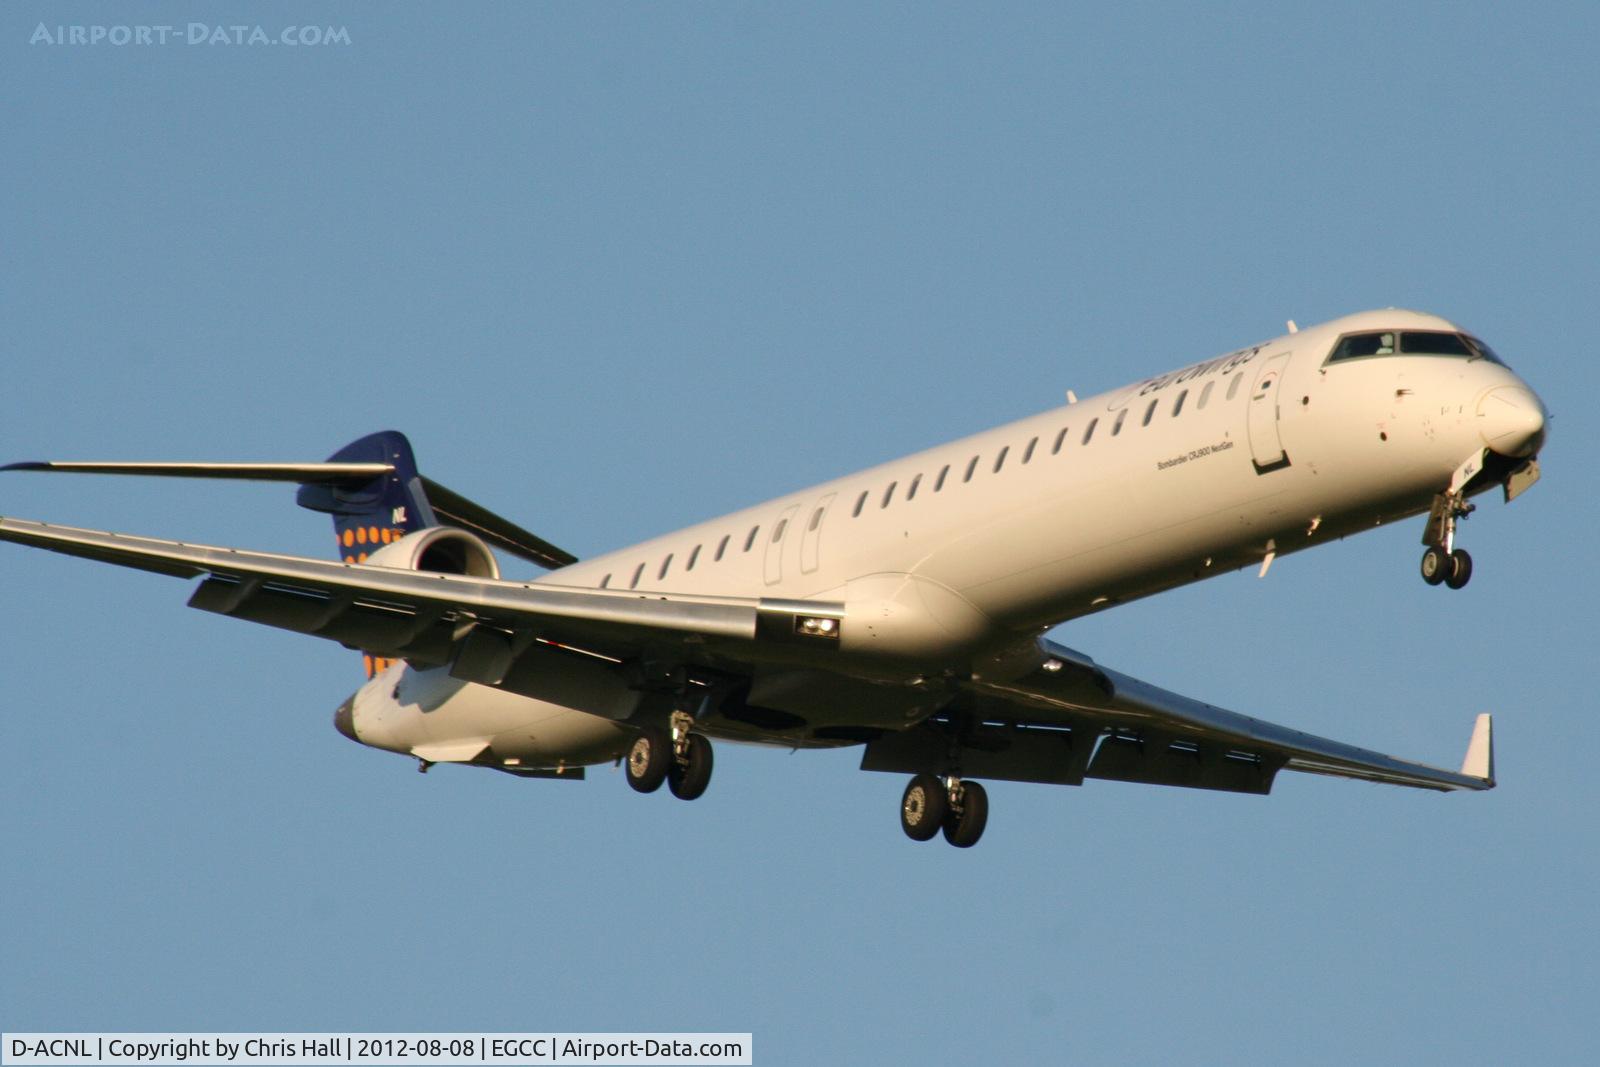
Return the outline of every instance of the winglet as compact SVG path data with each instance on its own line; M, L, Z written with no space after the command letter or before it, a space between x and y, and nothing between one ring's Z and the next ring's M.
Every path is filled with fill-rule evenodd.
M1492 785L1494 784L1494 759L1492 729L1492 715L1487 712L1478 715L1461 771L1463 775L1479 778Z

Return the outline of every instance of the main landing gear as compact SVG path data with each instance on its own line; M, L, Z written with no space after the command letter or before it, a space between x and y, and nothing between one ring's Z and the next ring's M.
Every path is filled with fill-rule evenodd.
M1438 494L1435 498L1424 533L1423 542L1427 547L1421 559L1420 570L1423 580L1430 585L1446 584L1450 589L1460 589L1466 585L1472 575L1472 558L1466 551L1454 546L1456 522L1476 509L1459 490L1450 490Z
M986 827L988 808L986 789L978 782L966 782L955 776L940 777L925 773L912 778L903 795L900 812L902 829L912 840L928 841L942 830L947 841L956 847L967 848L977 843Z
M655 729L643 729L628 750L625 762L627 781L632 788L641 793L655 792L665 780L672 793L680 799L692 800L702 796L709 784L713 767L713 752L709 739L692 731L693 719L688 713L678 712L671 717L671 734Z

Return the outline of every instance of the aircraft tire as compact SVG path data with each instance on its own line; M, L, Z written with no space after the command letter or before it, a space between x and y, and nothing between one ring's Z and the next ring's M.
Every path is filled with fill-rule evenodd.
M1425 550L1421 560L1420 569L1423 580L1428 584L1435 586L1446 580L1454 569L1451 557L1441 546L1431 546Z
M935 775L924 773L913 777L903 793L900 810L901 826L907 836L916 841L926 841L938 834L948 811L948 798L944 783Z
M711 778L713 766L713 753L712 746L708 739L698 734L690 734L687 740L686 759L681 763L675 759L671 760L667 773L667 784L674 796L684 800L694 800L704 794Z
M948 812L943 823L943 833L948 843L959 848L969 848L976 844L981 837L986 826L989 811L986 790L978 782L966 781L962 783L963 792L962 811L958 817L953 811Z
M664 733L652 730L643 730L635 739L630 747L624 764L628 783L635 790L642 793L650 793L656 791L667 777L669 767L673 763L671 742Z
M1472 560L1470 554L1463 549L1455 549L1450 555L1449 559L1451 565L1445 581L1450 589L1459 589L1465 586L1470 579L1472 572Z

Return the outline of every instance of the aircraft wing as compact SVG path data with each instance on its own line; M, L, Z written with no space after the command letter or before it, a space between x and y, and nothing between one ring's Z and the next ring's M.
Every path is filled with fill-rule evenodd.
M439 574L208 546L0 518L0 539L180 578L204 577L188 602L195 608L321 637L382 656L451 666L454 674L483 684L501 686L517 660L537 643L563 646L617 661L663 652L686 661L720 653L736 659L791 658L797 646L816 649L823 640L804 629L806 619L844 620L843 604L593 589ZM961 682L951 707L914 728L882 736L866 746L863 769L944 773L954 752L966 777L1081 784L1085 777L1253 793L1268 793L1279 770L1286 769L1439 790L1480 790L1494 787L1491 718L1480 716L1460 772L1402 760L1225 710L1102 667L1083 654L1041 639L988 664Z
M1461 771L1411 762L1229 711L1152 685L1096 664L1090 657L1042 639L1033 650L989 675L979 671L966 685L965 699L952 707L967 714L945 716L868 744L863 769L942 773L954 738L964 776L1081 784L1085 777L1263 794L1269 792L1278 771L1285 769L1444 791L1494 788L1492 718L1479 715Z
M803 633L800 623L809 618L843 619L843 605L803 601L633 592L457 576L198 545L0 517L0 539L175 577L204 577L189 601L191 607L333 640L381 656L438 664L451 663L461 676L495 686L533 643L557 644L622 661L646 651L681 646L689 657L709 646L731 645L748 653L758 636L770 647L797 644L814 648L827 639Z

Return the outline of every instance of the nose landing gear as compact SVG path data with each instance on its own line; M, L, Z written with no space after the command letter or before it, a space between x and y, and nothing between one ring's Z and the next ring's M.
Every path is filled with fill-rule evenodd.
M900 812L902 829L913 841L928 841L942 830L947 841L955 847L967 848L977 843L986 827L988 808L986 789L978 782L966 782L954 775L943 777L925 773L912 778L903 795Z
M1420 570L1423 580L1430 585L1444 584L1453 589L1460 589L1466 585L1472 575L1472 558L1466 551L1454 546L1456 522L1476 509L1459 489L1451 489L1436 495L1423 536L1423 543L1428 546L1421 559Z

